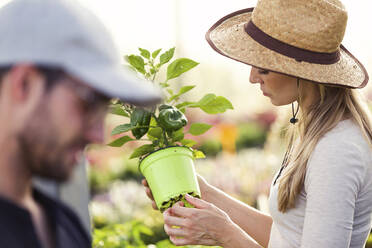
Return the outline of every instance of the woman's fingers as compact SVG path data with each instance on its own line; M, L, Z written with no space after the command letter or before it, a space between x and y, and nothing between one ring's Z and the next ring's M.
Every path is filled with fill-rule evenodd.
M148 198L152 201L152 205L153 209L158 210L158 208L154 200L154 198L151 191L149 187L146 179L143 179L141 182L144 187L145 187L145 191Z
M148 184L146 179L143 179L142 182L143 186L145 186L145 191L148 197L152 200L154 199L151 191Z
M185 218L190 218L194 216L197 211L194 210L196 209L183 207L181 203L177 203L171 208L169 208L170 213L171 215L180 217Z
M152 193L150 189L151 188L146 187L145 190L147 196L152 200L154 200Z
M194 197L190 196L192 195L186 194L185 197L186 200L195 207L201 209L205 209L209 208L210 204L207 202L201 199Z
M175 236L170 236L170 239L173 244L177 246L192 245L193 243L188 240L184 238L179 238Z
M164 221L165 224L171 226L187 227L188 225L188 221L187 219L174 216L172 216L170 212L172 210L169 208L163 213Z
M173 226L166 224L165 223L164 228L165 232L170 236L174 236L181 237L185 235L185 233L184 229L178 227L174 228L171 227Z
M146 179L142 179L141 184L142 182L143 186L148 187L148 184Z

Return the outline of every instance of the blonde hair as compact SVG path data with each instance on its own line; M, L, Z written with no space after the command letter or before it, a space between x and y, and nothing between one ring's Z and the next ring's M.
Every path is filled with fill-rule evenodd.
M298 101L300 105L299 122L289 130L290 142L289 150L292 151L288 161L290 165L287 168L279 181L278 196L278 209L283 213L290 209L295 207L295 202L297 197L303 188L308 160L319 140L322 136L336 126L342 120L348 118L352 120L359 126L371 148L372 148L372 120L371 113L365 101L362 100L360 93L353 89L337 87L326 86L318 84L313 84L320 96L318 101L307 108L302 108L302 100L305 95L305 91L303 87L299 86L299 97ZM297 147L293 147L292 142L295 138L299 140Z

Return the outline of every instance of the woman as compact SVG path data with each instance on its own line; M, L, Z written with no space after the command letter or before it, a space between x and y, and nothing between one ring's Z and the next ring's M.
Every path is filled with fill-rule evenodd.
M164 212L165 230L175 245L193 244L218 245L225 247L261 247L284 248L290 247L333 248L363 248L371 229L372 201L372 129L370 112L353 88L360 88L365 86L368 80L368 76L362 64L341 45L346 25L347 15L343 5L337 0L314 0L310 1L290 0L260 0L255 8L242 10L231 14L218 21L208 32L206 37L212 48L223 55L252 66L250 83L259 83L264 95L268 97L274 105L284 105L292 103L293 116L290 121L293 125L288 148L281 168L275 176L271 186L269 200L270 216L242 203L207 183L203 178L199 177L202 200L187 195L186 199L196 208L185 208L181 202ZM151 192L144 179L147 195L152 198ZM293 104L296 100L298 104L296 109Z

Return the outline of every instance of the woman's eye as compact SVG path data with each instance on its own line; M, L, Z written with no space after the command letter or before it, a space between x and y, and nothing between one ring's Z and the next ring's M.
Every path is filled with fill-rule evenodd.
M260 69L258 70L259 74L267 74L270 72L268 70L264 70Z

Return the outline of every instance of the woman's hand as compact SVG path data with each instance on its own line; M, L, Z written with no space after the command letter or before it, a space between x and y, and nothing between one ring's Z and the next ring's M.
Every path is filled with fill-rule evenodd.
M158 210L158 208L156 204L150 188L149 187L149 186L146 179L144 179L143 178L142 183L145 188L145 191L148 198L152 201L152 205L153 209Z
M204 178L197 174L198 182L200 189L202 197L203 200L204 198L203 196L207 193L208 189L210 186ZM158 209L155 202L150 188L148 184L145 178L144 180L143 178L142 183L145 188L145 190L146 194L151 201L152 201L152 205L153 209L157 210Z
M191 196L187 194L185 197L188 202L192 204L196 208L185 208L183 202L176 203L173 207L168 209L163 213L164 219L164 228L166 233L170 236L170 240L176 245L206 245L211 246L215 245L222 246L226 243L228 238L227 231L233 229L235 225L227 214L212 204L200 199Z

